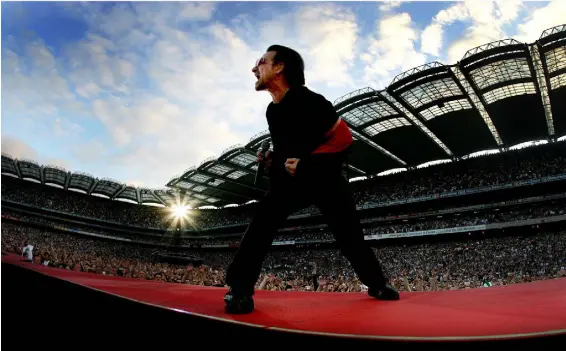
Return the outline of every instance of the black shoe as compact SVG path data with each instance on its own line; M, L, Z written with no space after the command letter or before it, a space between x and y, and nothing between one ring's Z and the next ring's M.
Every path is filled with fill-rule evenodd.
M379 289L369 289L368 291L368 295L380 300L392 301L401 299L400 298L399 294L390 284L386 284L386 285Z
M225 308L225 312L231 314L246 314L251 313L254 309L254 302L252 296L246 295L240 295L234 294L231 288L224 297L225 304L226 304Z

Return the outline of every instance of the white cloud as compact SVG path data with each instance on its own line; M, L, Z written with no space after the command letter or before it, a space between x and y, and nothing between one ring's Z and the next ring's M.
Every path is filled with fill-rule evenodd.
M388 1L383 1L379 6L379 10L382 12L389 12L399 7L402 3L403 2L399 1L390 0Z
M79 124L71 122L64 123L58 116L53 123L53 131L55 135L59 138L75 135L79 134L84 132L84 128Z
M306 44L302 51L307 52L306 59L309 64L306 73L308 81L312 84L323 83L332 86L353 86L353 81L350 72L354 63L356 43L358 34L358 28L354 14L348 11L342 10L334 6L325 7L308 7L303 9L297 14L296 23L297 34L302 33L301 38Z
M517 25L517 32L514 36L515 39L524 42L532 42L538 39L544 30L559 25L566 24L566 1L560 0L552 0L546 6L529 11L529 13L525 21Z
M7 154L13 157L13 158L24 159L38 160L38 153L29 145L25 142L17 138L7 135L3 135L1 141L1 146L2 152Z
M25 159L34 161L42 165L58 166L68 170L71 170L71 165L68 161L58 158L47 157L44 155L40 155L34 148L24 141L16 137L13 137L9 135L2 135L1 144L2 153L5 153L16 159Z
M510 37L505 28L517 18L523 5L520 0L478 1L468 1L460 2L440 11L423 31L421 35L421 51L427 54L439 57L444 49L444 35L448 27L457 22L469 23L463 36L452 42L448 48L446 58L449 64L459 61L467 50L494 41Z
M386 17L378 22L377 35L369 40L369 49L360 57L365 66L366 80L370 85L380 89L388 85L396 74L426 63L426 56L416 49L416 42L419 37L419 32L415 27L410 15L407 12Z
M426 27L421 34L421 49L423 53L435 56L440 56L443 43L444 27L449 25L457 21L462 21L468 18L469 15L465 3L458 3L448 8L441 10L434 18L431 24Z
M202 21L211 19L212 16L216 8L216 4L212 2L202 2L200 3L195 2L191 3L182 3L182 9L179 14L180 19L185 20L198 20Z
M119 4L108 11L99 4L91 3L68 9L89 23L90 30L83 39L60 49L57 56L40 40L25 44L31 71L22 74L21 55L5 50L3 74L7 73L10 84L19 93L10 95L9 107L20 106L22 111L29 106L30 96L36 100L33 115L35 119L51 116L51 126L57 136L79 133L77 121L67 107L74 106L74 112L86 116L82 123L103 127L109 140L85 141L75 146L73 154L76 159L83 159L85 170L100 177L114 177L118 169L127 169L126 179L138 179L148 186L162 187L171 176L213 155L219 156L222 150L236 143L246 143L251 136L267 127L264 115L269 98L268 94L255 92L253 88L255 79L251 72L252 65L269 45L277 43L293 46L303 55L307 64L307 76L309 87L342 87L345 92L355 87L350 71L354 62L358 30L355 17L351 11L332 5L302 5L295 11L283 14L280 20L255 24L257 36L244 35L236 29L211 20L216 8L214 3L175 3L165 6L155 3ZM249 16L237 16L241 26L253 27Z

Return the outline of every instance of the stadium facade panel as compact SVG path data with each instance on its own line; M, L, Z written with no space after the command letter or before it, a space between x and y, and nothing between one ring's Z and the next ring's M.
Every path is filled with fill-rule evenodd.
M54 166L43 166L44 182L47 184L55 184L64 187L67 185L67 181L69 177L69 172L64 169L60 167Z
M175 205L179 202L178 192L172 189L158 189L152 191L153 195L154 195L156 200L160 203L167 206L171 206ZM146 195L147 189L143 189L140 191L142 199L142 202L151 202L143 199L147 199L148 198L143 196Z
M96 184L97 180L92 176L86 173L79 172L75 172L70 175L70 179L67 188L81 190L91 195L92 190Z
M124 185L117 181L110 179L107 178L97 181L90 194L98 194L106 196L114 199L116 196L124 186Z
M4 174L23 179L32 179L43 184L54 184L66 190L72 189L81 191L87 194L100 194L108 197L113 200L116 199L126 199L137 202L139 204L157 204L169 206L177 203L178 191L171 189L165 189L155 190L144 188L135 187L131 185L124 185L117 181L109 179L98 179L88 173L76 172L72 173L60 167L52 165L41 166L34 161L30 160L15 159L10 155L2 153L2 173Z
M137 189L139 193L139 202L142 204L154 204L167 205L166 201L164 199L168 195L163 195L163 198L157 194L157 190L145 189Z
M19 172L16 165L16 161L9 155L3 153L2 156L1 170L2 174L6 174L18 177L20 177Z
M118 190L118 191L114 197L116 199L125 199L133 201L140 203L140 201L138 193L138 189L132 186L125 186Z
M19 159L16 164L22 179L32 179L39 182L43 182L43 175L42 168L39 164L32 160Z

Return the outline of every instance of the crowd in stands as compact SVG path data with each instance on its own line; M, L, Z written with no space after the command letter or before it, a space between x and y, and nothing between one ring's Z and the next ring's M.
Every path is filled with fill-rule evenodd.
M562 202L551 204L534 204L530 206L503 208L479 213L474 211L452 215L429 217L419 217L401 222L397 221L380 221L368 224L364 229L364 235L400 233L434 229L450 228L502 222L509 222L527 219L561 215L566 214L566 203ZM142 235L134 233L112 232L106 229L101 229L79 225L65 224L37 215L28 215L10 210L3 210L3 215L18 219L25 222L33 222L53 227L66 227L91 233L124 238L142 242L167 244L173 236L171 232L160 235ZM298 230L281 232L274 240L279 241L286 241L333 240L333 236L327 227L317 227ZM181 245L199 247L203 245L236 244L241 240L241 234L203 239L182 237Z
M499 184L521 180L538 178L566 173L566 142L555 145L545 146L493 155L395 174L352 183L355 197L359 206L364 206L425 195ZM8 185L2 184L2 199L92 218L122 223L145 228L167 228L171 223L170 213L167 209L148 206L142 206L116 201L109 202L105 199L84 195L74 191L65 191L54 187L38 185L28 182L17 184L13 181ZM251 204L234 208L218 210L194 210L191 214L195 227L201 229L220 226L247 223L255 205ZM318 210L312 206L295 214L314 213Z
M518 151L482 157L453 165L447 164L398 175L403 181L383 182L368 182L362 185L363 189L355 192L358 204L373 204L453 191L503 184L515 181L540 178L564 173L566 169L566 161L564 145L539 153L534 150L523 149Z
M182 250L184 254L200 257L205 264L198 266L154 262L152 254L166 251L174 230L164 235L113 230L60 221L3 207L1 216L19 220L2 220L2 250L20 255L27 244L34 245L34 263L59 268L108 275L179 283L223 286L226 268L232 259L233 251L197 250L200 245L239 243L241 235L204 239L181 237L181 245L190 247ZM566 276L566 231L548 232L528 236L516 228L505 231L506 236L489 236L475 232L468 241L447 239L428 243L372 242L380 247L374 248L394 286L401 291L420 291L478 288L486 284L503 285ZM512 152L370 179L351 184L359 206L413 197L555 175L566 173L566 143L545 148ZM3 177L1 199L70 214L124 224L139 228L155 228L161 230L172 227L169 209L127 204L20 180L7 180ZM270 290L338 291L359 291L365 288L355 276L348 262L339 251L330 249L272 250L266 260L256 288ZM564 200L516 206L494 206L480 211L470 210L450 214L416 215L398 221L381 218L364 220L365 235L395 233L506 222L565 214ZM220 210L193 210L190 215L193 226L200 229L248 222L255 204ZM280 241L332 240L332 235L325 226L282 232L274 239ZM136 241L128 242L76 233L63 233L55 229L32 227L30 222L51 227L64 227L99 235ZM316 208L310 207L295 214L316 213ZM144 246L134 243L142 241L151 244Z
M450 241L437 243L390 245L374 249L381 261L392 284L402 291L454 290L480 287L488 282L494 286L515 283L566 277L566 231L525 236L482 237L467 241ZM224 285L225 272L234 252L193 251L186 254L202 257L204 264L198 267L154 262L151 258L154 248L100 239L89 239L79 235L70 235L3 221L1 230L2 236L2 251L21 255L23 247L29 244L34 245L34 262L55 268L142 279L154 280L185 284L217 285ZM354 274L348 261L336 250L303 250L299 251L272 251L263 265L263 272L257 283L257 289L276 290L329 291L349 292L360 291L365 288Z

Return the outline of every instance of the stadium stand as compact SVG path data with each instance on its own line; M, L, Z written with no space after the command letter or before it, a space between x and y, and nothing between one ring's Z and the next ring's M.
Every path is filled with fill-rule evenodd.
M366 238L384 263L388 275L396 289L414 291L464 289L561 277L566 275L566 106L566 25L547 29L536 43L525 44L509 39L483 45L467 52L460 62L450 66L435 62L399 74L385 90L361 89L335 100L335 108L356 136L351 158L344 171L353 188ZM20 253L25 243L33 243L36 264L79 271L189 284L224 285L224 272L255 208L257 200L265 190L265 184L254 185L255 151L270 135L262 131L244 145L236 145L224 151L220 157L208 159L169 181L165 189L138 188L107 178L99 178L2 154L2 251ZM359 291L364 289L341 254L335 248L332 237L315 208L307 208L292 215L280 231L257 285L260 290ZM171 213L171 206L185 203L193 207L182 222ZM181 261L190 256L191 265L163 262L165 258ZM219 209L199 208L209 204Z

